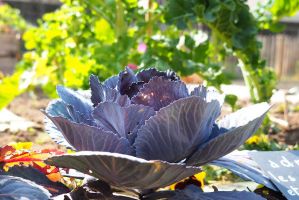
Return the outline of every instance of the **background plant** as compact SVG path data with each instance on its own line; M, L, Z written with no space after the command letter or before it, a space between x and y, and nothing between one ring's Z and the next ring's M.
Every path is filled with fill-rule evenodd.
M19 10L13 8L8 5L4 4L5 5L0 5L0 33L7 32L15 31L18 32L23 32L28 28L28 24L27 23L22 17Z
M51 97L55 96L55 85L62 84L71 87L81 87L86 88L88 82L87 78L90 73L98 75L101 80L119 72L125 66L137 67L154 66L160 69L170 68L182 75L198 74L205 80L207 85L212 85L219 89L221 84L229 84L232 76L224 68L236 64L226 62L227 58L235 56L238 60L246 84L250 90L251 100L255 102L268 101L276 84L275 74L260 57L261 44L256 39L259 30L273 27L281 17L293 14L298 8L298 3L272 1L253 12L250 11L245 1L237 0L222 1L218 0L206 1L179 1L168 0L163 2L150 0L146 1L129 0L123 1L113 1L62 0L63 6L56 11L45 15L37 27L32 28L25 33L23 37L27 50L17 68L19 74L19 83L32 88L39 86ZM3 92L4 97L10 95ZM7 100L2 106L8 104Z
M4 5L0 5L0 35L3 34L15 34L16 38L18 38L20 33L21 34L31 27L31 25L26 22L24 18L20 15L20 11L9 6L10 5L2 4ZM12 76L6 76L6 77L0 72L0 108L4 107L5 106L11 101L15 98L14 97L20 94L25 91L26 86L22 84L22 81L20 81L21 75L23 74L23 70L20 70L15 72ZM0 64L0 68L1 70L1 66Z

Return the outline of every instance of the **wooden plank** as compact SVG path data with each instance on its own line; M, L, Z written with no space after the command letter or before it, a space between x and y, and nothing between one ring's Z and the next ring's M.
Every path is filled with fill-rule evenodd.
M15 34L2 34L1 32L0 37L0 57L7 56L11 57L17 55L19 52L20 46L20 42Z
M276 37L275 55L275 70L278 77L279 78L281 77L282 73L283 58L284 52L283 54L284 50L284 47L283 49L284 43L284 38L282 34L278 34Z
M18 62L16 58L11 58L7 57L1 58L0 56L0 70L3 74L8 75L8 74L12 74L14 70L14 68L17 62Z

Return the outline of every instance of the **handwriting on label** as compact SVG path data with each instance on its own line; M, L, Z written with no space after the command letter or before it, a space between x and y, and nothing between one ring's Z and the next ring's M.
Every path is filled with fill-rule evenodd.
M268 160L269 163L272 168L287 167L299 167L299 160L297 160L289 161L285 156L281 156L281 161L280 159L279 163L277 163L271 160Z
M281 160L278 163L271 160L268 160L269 163L272 168L276 168L285 167L290 168L299 167L299 160L291 160L293 161L288 160L285 156L281 156ZM286 176L278 175L280 176L275 176L271 171L267 171L267 172L273 179L279 183L294 182L296 182L296 178L292 176L288 175ZM299 195L299 188L291 185L289 190L288 191L289 194L293 196L297 195L298 197Z

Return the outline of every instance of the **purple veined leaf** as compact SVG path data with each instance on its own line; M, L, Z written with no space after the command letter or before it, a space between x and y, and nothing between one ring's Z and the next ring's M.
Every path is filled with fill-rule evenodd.
M119 78L117 86L118 90L122 95L127 94L124 92L128 91L129 87L134 83L137 83L138 81L137 77L135 75L134 71L132 70L128 67L126 67L126 69L119 74Z
M47 117L46 116L44 121L45 125L45 130L49 135L53 141L54 141L58 144L64 146L69 149L75 150L73 146L66 140L64 136L61 132L51 120Z
M215 100L217 100L222 107L224 100L224 96L220 94L215 90L206 88L205 86L201 85L197 87L192 91L191 91L190 95L193 96L198 96L204 99L209 102Z
M125 188L142 189L140 190L158 188L167 186L173 183L200 172L202 168L187 166L183 164L173 163L169 163L162 161L150 161L128 155L113 153L88 151L86 152L79 152L68 155L54 156L45 161L47 163L61 167L72 168L104 181L113 186Z
M206 164L223 156L231 152L241 146L251 135L255 133L261 124L266 114L270 108L269 104L265 103L262 103L244 108L238 111L227 116L218 123L219 128L228 130L226 131L222 131L221 134L213 133L213 134L208 142L199 146L197 150L186 160L186 163L190 165L202 165Z
M219 112L220 108L217 101L209 102L205 102L201 97L192 96L191 97L180 99L165 107L158 111L157 114L146 121L144 126L139 129L134 145L136 149L136 155L139 157L150 160L164 160L170 162L178 162L182 160L192 152L193 152L198 145L208 139L209 135L207 126L212 129L213 122L215 117L215 113Z
M0 199L5 200L18 200L22 199L27 200L46 200L50 199L51 194L45 189L43 187L39 186L33 182L22 178L11 176L4 175L0 175Z
M60 116L70 120L73 120L74 118L69 112L67 108L67 105L60 99L58 100L54 100L50 102L44 113L45 113L45 115L53 116L57 117ZM73 149L73 148L67 141L62 134L55 125L49 118L45 117L44 124L45 122L45 131L48 133L52 140L54 140L57 144L62 145L68 148Z
M246 200L265 200L264 198L252 192L240 191L228 191L208 192L202 192L200 189L193 185L189 185L186 189L182 190L176 190L175 192L176 194L172 197L169 198L169 200L241 200L239 199Z
M156 111L168 105L174 101L183 98L188 97L188 90L186 86L183 82L179 81L173 81L167 80L162 77L154 77L140 89L139 93L131 99L132 103L136 104L140 104L148 106L153 107Z
M93 111L93 116L98 126L106 130L111 131L121 137L129 139L131 144L132 144L136 136L137 131L144 123L148 119L152 116L155 115L155 111L151 107L140 105L130 105L127 107L122 107L116 103L110 102L100 103Z
M278 189L259 167L257 163L253 160L251 158L247 151L233 151L233 152L225 156L213 161L208 164L219 166L227 169L231 171L235 174L246 180L254 181L255 182L263 185L275 191L278 191Z
M76 123L84 124L92 126L96 125L95 124L94 120L92 119L87 118L84 114L80 113L74 109L74 107L70 105L67 105L66 107L70 115L71 117L72 115L72 120L70 120Z
M110 102L115 102L121 105L122 106L126 106L130 105L130 100L127 95L122 95L116 90L101 84L96 76L92 75L90 77L91 96L91 100L94 106L96 106L100 103L109 101Z
M49 190L50 193L54 196L70 192L70 189L63 184L59 182L54 182L48 179L47 176L38 170L32 167L16 166L15 166L6 171L0 169L0 175L6 175L23 178L24 179L32 181L40 186L41 186Z
M164 72L158 71L158 70L154 68L149 68L151 69L145 69L139 72L136 76L139 81L143 81L144 83L148 83L151 79L152 78L157 76L158 77L162 76L166 76L166 73Z
M208 91L206 87L202 85L199 86L194 88L190 95L197 96L201 97L205 99L207 95L207 93Z
M135 84L135 82L131 84L131 86L124 91L129 97L130 98L131 98L137 94L143 86L144 84L144 82L136 82Z
M86 124L89 125L94 125L93 121L88 119L82 114L77 111L74 110L72 106L65 103L60 99L58 100L53 100L48 106L44 112L46 116L47 115L48 115L52 117L62 117L67 119L73 122ZM55 125L50 119L46 117L45 120L45 130L54 141L59 144L67 147L68 148L73 149L72 145L70 145L64 137L60 130L59 131Z
M62 86L57 86L57 91L61 99L67 104L72 105L74 109L85 116L86 118L91 119L92 104L91 104L90 100L82 96L82 95L75 91L68 88L66 88Z
M50 102L45 111L48 115L55 116L60 116L66 118L70 120L73 120L73 117L69 112L67 108L67 104L65 103L60 99L56 100L54 100Z
M118 79L119 79L118 75L114 75L116 76L113 76L105 80L103 84L107 87L114 89L117 89Z
M163 72L158 70L154 68L151 68L143 70L138 73L137 72L136 78L137 76L138 81L143 81L141 82L147 83L154 77L162 77L169 80L174 81L180 80L180 78L174 73L176 72L169 71Z
M209 140L211 140L216 137L228 131L226 128L221 127L217 126L219 125L215 123L214 125L213 123L213 126L212 131L210 135Z
M62 117L54 117L48 116L56 126L70 145L75 149L81 151L87 150L92 151L102 151L122 153L127 154L133 154L133 149L130 145L127 139L118 137L118 136L111 132L95 127L83 124L78 124L70 121Z
M71 121L78 123L81 123L89 125L94 125L94 123L92 119L90 119L86 118L86 116L78 111L75 110L73 106L65 103L60 99L56 100L54 100L50 102L50 103L44 112L53 117L62 117L70 120Z

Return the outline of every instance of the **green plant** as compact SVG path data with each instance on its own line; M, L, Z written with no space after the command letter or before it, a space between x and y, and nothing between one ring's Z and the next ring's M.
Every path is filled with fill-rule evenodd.
M3 108L17 96L23 92L23 91L26 87L24 88L20 82L20 80L22 73L15 72L13 75L0 79L0 108Z
M169 1L167 16L169 23L174 23L183 29L189 29L193 27L194 23L202 23L210 28L215 47L220 55L222 55L219 59L223 59L227 54L227 52L231 52L238 58L240 67L242 71L245 82L249 89L252 101L256 102L263 101L268 101L272 95L272 91L276 85L274 72L265 66L265 61L261 60L260 55L260 48L261 46L256 37L258 32L258 22L250 12L248 7L243 1L237 0L222 1L218 0L206 1L177 1L171 0Z
M147 66L154 66L163 70L170 67L181 75L199 74L205 80L207 85L212 85L219 89L221 84L230 84L230 76L224 71L226 58L233 55L237 57L246 83L250 91L251 97L253 102L268 101L276 84L275 76L272 70L266 66L264 61L260 57L260 44L256 39L260 25L259 18L254 16L243 1L239 0L222 1L218 0L206 1L179 1L167 0L163 4L152 0L145 2L140 2L136 0L116 1L103 0L99 1L75 0L63 0L63 6L56 11L45 15L39 22L39 26L33 28L26 32L23 38L28 52L24 55L23 60L18 66L19 70L30 74L30 87L41 86L49 96L55 97L55 84L63 84L70 87L78 87L87 88L88 82L87 74L92 73L98 75L101 81L122 70L124 66L130 66L134 68L143 68ZM205 32L199 30L199 24L208 27L209 31Z
M279 32L283 30L284 29L284 25L283 25L279 22L283 17L292 16L296 14L296 13L299 9L299 1L297 0L291 0L293 1L287 0L280 1L276 0L269 0L258 6L256 10L253 11L253 13L258 20L260 29L265 30L269 30L275 32Z
M28 27L29 26L27 23L20 14L20 11L9 6L10 5L2 4L4 5L0 5L0 33L3 32L9 32L13 30L13 31L20 32L20 33L25 31Z
M235 111L236 109L236 104L238 99L236 95L231 94L227 94L225 97L224 102L231 106L232 111Z

